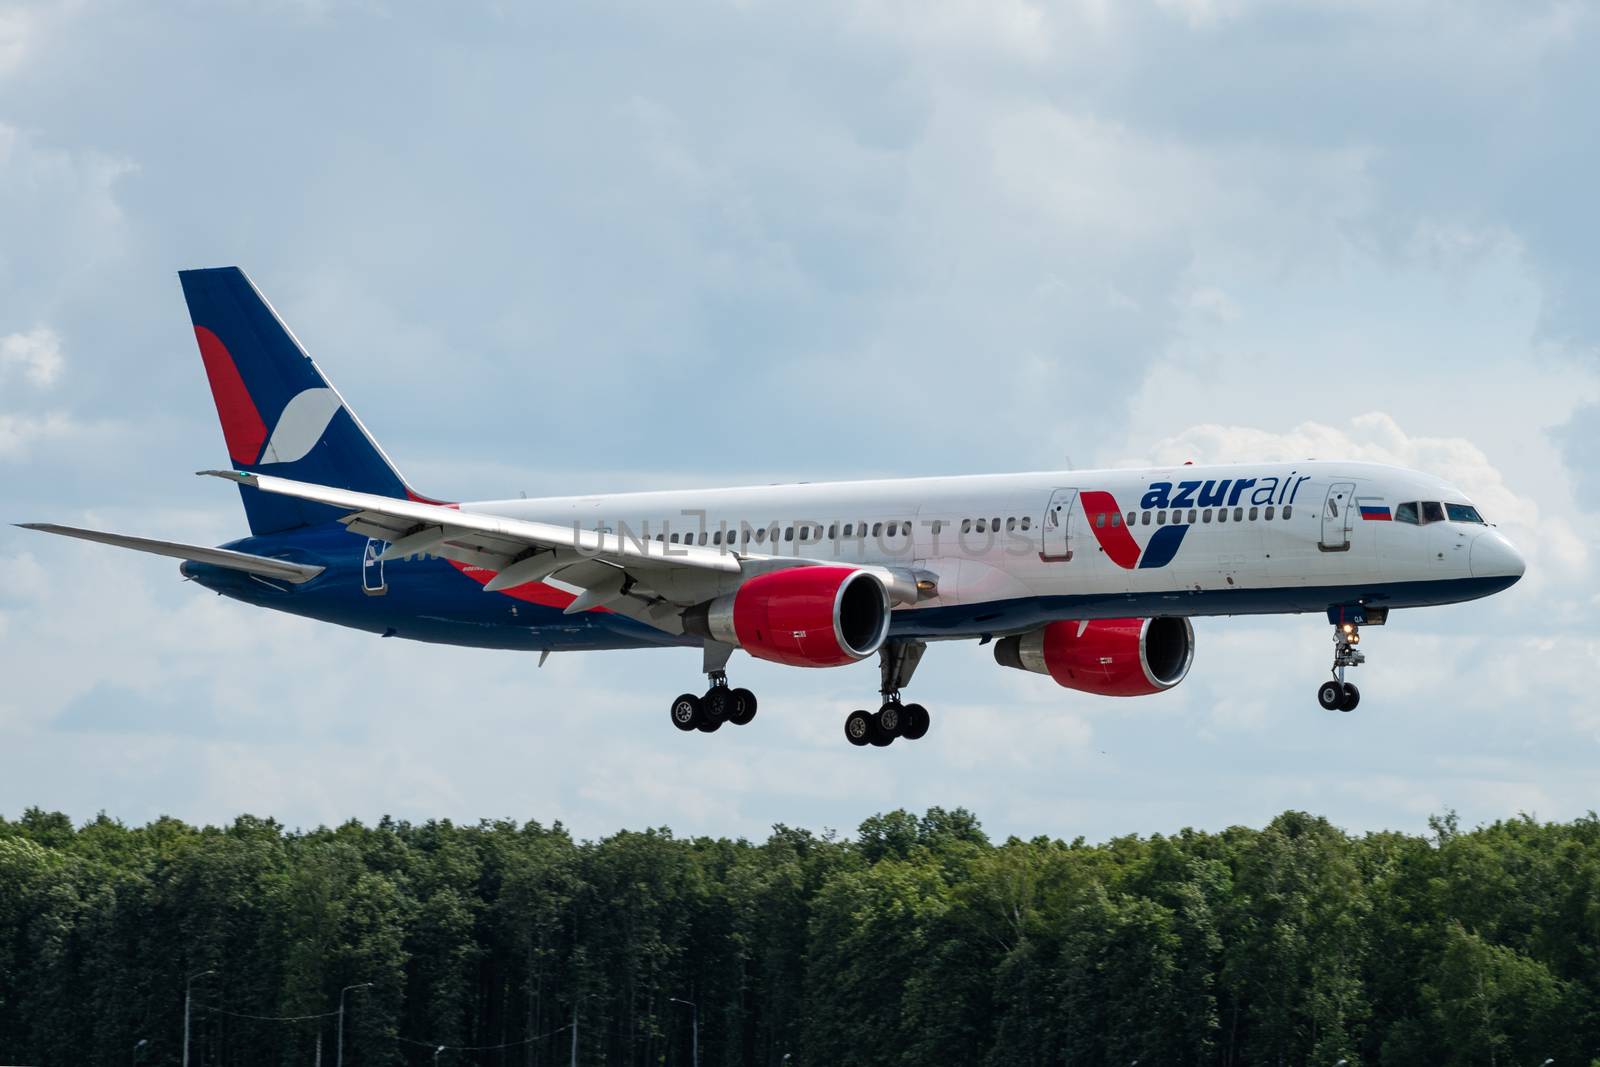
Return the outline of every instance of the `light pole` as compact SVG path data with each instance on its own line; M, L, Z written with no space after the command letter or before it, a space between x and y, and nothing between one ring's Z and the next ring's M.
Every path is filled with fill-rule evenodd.
M595 996L594 992L581 995L575 999L573 1007L573 1015L571 1027L572 1032L570 1060L571 1067L578 1067L578 1053L579 1045L578 1032L579 1016L578 1012L581 1003Z
M148 1040L140 1038L133 1047L132 1057L134 1065L138 1063L141 1057L141 1051L148 1045Z
M344 1026L344 1011L345 995L349 990L370 988L373 984L371 981L349 985L340 989L337 1023L337 1040L336 1063L337 1067L342 1067L342 1061Z
M207 970L190 975L186 982L183 1039L183 1050L182 1061L183 1067L189 1067L190 1049L190 1025L192 994L192 983L198 978L216 974L216 970Z
M433 1062L437 1066L439 1059L441 1053L446 1050L446 1046L440 1046L436 1047L433 1057Z
M1540 1066L1541 1067L1551 1067L1555 1062L1553 1058L1546 1058Z
M697 1003L672 996L671 1001L689 1006L692 1010L692 1067L699 1067L698 1050L698 1008Z

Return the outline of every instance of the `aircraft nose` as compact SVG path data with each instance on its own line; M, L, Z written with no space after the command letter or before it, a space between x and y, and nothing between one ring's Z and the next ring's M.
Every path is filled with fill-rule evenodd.
M1489 531L1480 535L1471 545L1469 563L1471 575L1480 578L1509 578L1514 582L1525 573L1525 562L1522 556L1510 542L1497 531Z

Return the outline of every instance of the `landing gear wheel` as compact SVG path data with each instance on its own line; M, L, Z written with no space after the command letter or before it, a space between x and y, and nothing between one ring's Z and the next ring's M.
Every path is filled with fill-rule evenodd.
M875 730L872 715L864 710L858 710L853 712L847 717L845 725L845 732L847 740L854 746L863 746L868 745L875 734Z
M896 701L890 701L884 703L874 717L874 724L879 732L892 739L900 734L904 720L903 711L903 706Z
M682 731L694 731L703 717L700 698L692 694L684 693L673 701L670 712L673 725Z
M728 721L738 726L747 725L755 717L757 709L757 701L755 696L750 690L741 688L731 690L732 702L732 708L728 715Z
M918 740L926 734L930 725L930 716L928 712L922 705L913 703L904 706L902 710L902 724L900 730L900 736L908 740Z
M1318 692L1318 702L1323 709L1328 711L1339 710L1345 700L1344 685L1337 681L1327 681L1320 686Z
M1346 682L1342 684L1341 700L1339 704L1339 710L1343 712L1349 712L1354 710L1360 702L1360 692L1354 684Z
M719 725L728 718L735 707L735 701L732 692L724 685L714 685L700 700L705 717Z

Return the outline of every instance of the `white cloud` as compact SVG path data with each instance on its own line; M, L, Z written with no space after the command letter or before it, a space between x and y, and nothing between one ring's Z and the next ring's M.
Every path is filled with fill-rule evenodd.
M4 386L10 377L19 376L35 387L44 388L53 385L60 376L64 363L60 336L51 328L40 326L26 333L13 333L0 337L0 386Z
M0 77L15 72L27 58L32 39L35 16L30 10L17 6L0 9Z
M43 443L71 438L79 432L80 427L69 415L59 412L36 416L11 414L0 412L0 461L16 460L26 457L34 446Z

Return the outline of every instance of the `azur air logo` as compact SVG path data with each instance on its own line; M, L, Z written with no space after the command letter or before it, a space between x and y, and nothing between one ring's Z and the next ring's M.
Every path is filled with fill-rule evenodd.
M1191 509L1234 507L1246 503L1252 506L1292 504L1301 485L1310 478L1292 473L1284 478L1275 477L1152 482L1140 500L1141 509L1181 513ZM1124 569L1151 569L1167 566L1175 556L1191 524L1177 521L1158 527L1142 550L1123 521L1122 511L1111 492L1087 491L1080 494L1085 516L1098 543L1112 561Z

